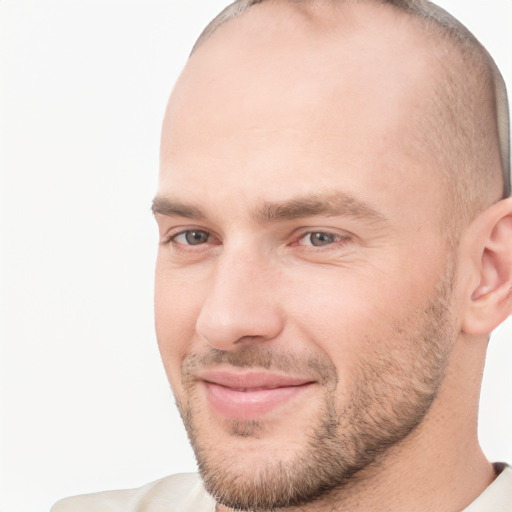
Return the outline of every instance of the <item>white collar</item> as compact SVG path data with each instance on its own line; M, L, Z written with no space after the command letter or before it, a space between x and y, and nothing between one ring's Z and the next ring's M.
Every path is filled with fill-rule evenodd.
M475 501L461 512L512 512L512 467L505 464L497 463L494 466L498 476L491 484Z

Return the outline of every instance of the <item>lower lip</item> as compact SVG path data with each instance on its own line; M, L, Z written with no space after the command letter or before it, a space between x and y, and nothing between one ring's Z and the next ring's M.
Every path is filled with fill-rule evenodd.
M286 403L304 392L312 386L312 382L296 386L279 387L274 389L266 389L239 391L228 387L208 382L204 382L208 402L216 413L228 419L256 419L270 412Z

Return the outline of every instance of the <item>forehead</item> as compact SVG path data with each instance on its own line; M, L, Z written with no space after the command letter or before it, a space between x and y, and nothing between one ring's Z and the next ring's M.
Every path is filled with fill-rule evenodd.
M361 96L371 100L372 94L381 97L397 92L402 99L408 90L414 92L426 80L430 80L435 61L431 58L432 49L410 18L399 11L363 0L356 4L348 2L267 2L257 5L219 28L201 48L190 58L171 99L171 106L179 108L187 97L193 100L192 111L210 105L221 109L234 105L238 108L255 104L263 95L266 105L273 97L276 103L281 103L284 96L301 94L300 99L305 101L307 90L309 98L321 99L321 93L357 91L357 87L364 86ZM221 105L211 100L227 100Z
M417 186L425 187L435 171L423 157L419 162L407 139L415 118L421 117L432 80L434 65L426 41L404 16L389 9L363 2L357 5L348 4L343 10L334 2L316 3L314 9L301 4L297 9L284 2L270 2L256 6L219 29L190 59L170 99L162 133L161 187L172 186L182 189L217 179L244 183L249 191L253 181L274 180L303 186L302 194L315 184L326 185L341 172L350 188L350 173L358 173L367 186L377 189L390 186L388 170L392 169L394 181L401 182L407 171L409 181L420 180ZM420 167L422 172L413 173L413 169Z

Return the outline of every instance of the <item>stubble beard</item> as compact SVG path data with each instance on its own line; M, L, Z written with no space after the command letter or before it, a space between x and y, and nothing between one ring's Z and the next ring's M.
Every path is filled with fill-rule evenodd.
M328 357L299 361L292 355L277 354L254 345L248 345L235 352L224 352L213 349L200 358L194 355L185 357L183 365L184 400L176 400L198 463L198 467L206 488L218 503L235 510L268 511L300 506L329 497L357 479L362 470L379 464L386 452L409 436L424 419L438 393L455 339L449 309L454 273L450 267L437 286L435 295L425 308L395 327L392 346L399 349L395 355L388 344L376 339L374 354L360 361L351 387L341 407L336 401L338 380L336 369ZM227 363L234 366L284 370L289 369L316 368L324 391L321 411L305 438L304 446L290 458L281 460L271 453L259 467L243 465L244 453L229 450L229 438L225 441L226 449L208 443L208 426L200 423L194 395L194 382L190 377L197 367L207 363ZM265 423L257 421L226 420L226 427L231 436L256 439L265 432Z

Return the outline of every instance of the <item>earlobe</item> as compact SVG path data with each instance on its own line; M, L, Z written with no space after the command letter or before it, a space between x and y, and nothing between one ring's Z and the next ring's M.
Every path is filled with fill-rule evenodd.
M462 328L464 332L477 335L488 334L506 319L512 312L512 198L508 198L495 204L480 214L476 220L471 233L473 238L470 242L474 257L475 286L469 290L469 301L464 316Z

